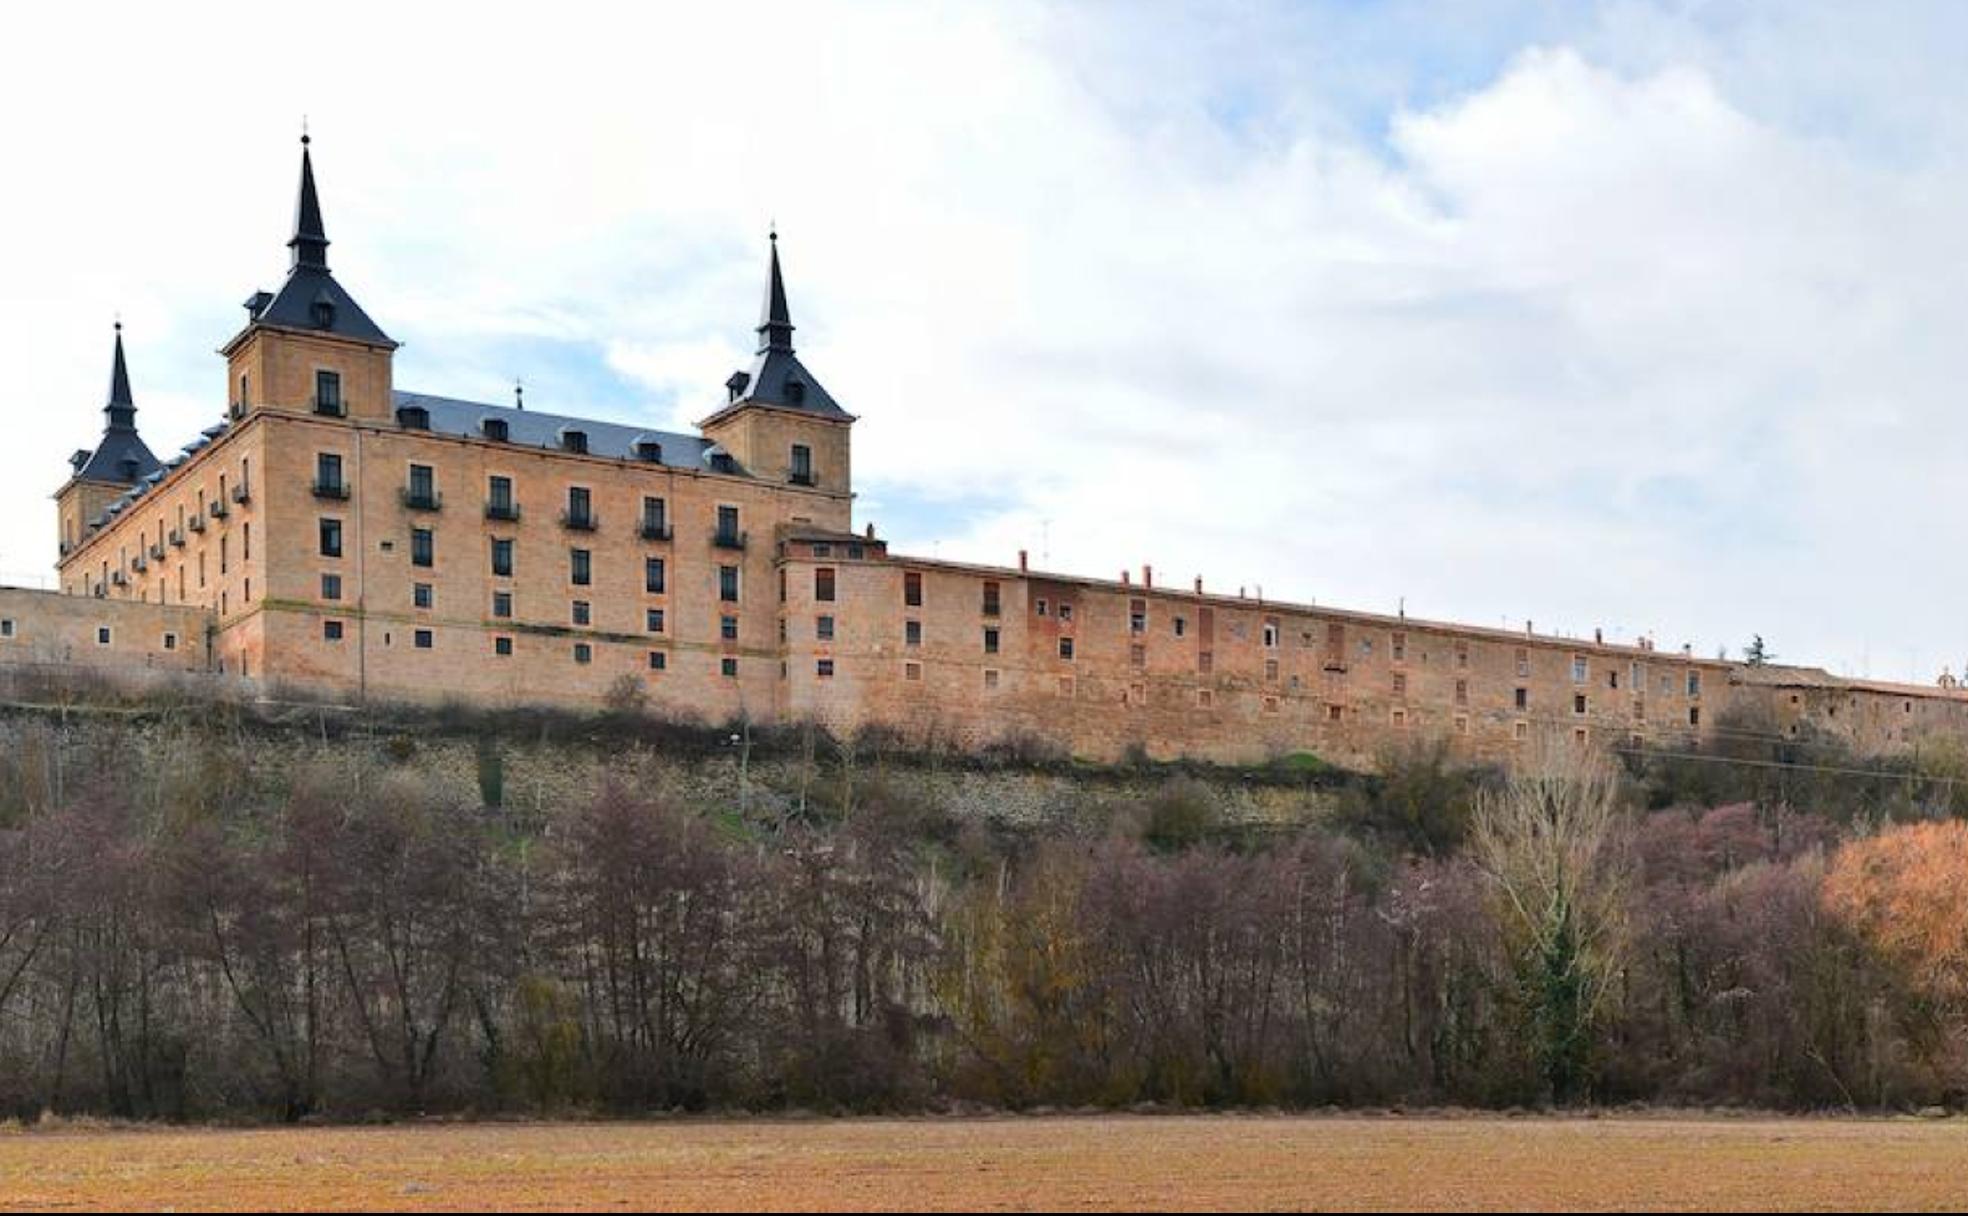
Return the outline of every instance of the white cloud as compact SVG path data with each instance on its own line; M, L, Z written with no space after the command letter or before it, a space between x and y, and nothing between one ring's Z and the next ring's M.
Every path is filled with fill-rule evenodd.
M37 117L0 133L0 164L35 187L0 198L0 332L8 335L16 437L0 451L0 572L47 567L61 458L96 433L112 311L125 313L146 437L164 450L215 415L223 394L215 348L239 321L238 301L282 270L298 113L312 114L334 265L368 310L401 341L404 386L502 399L519 376L544 409L603 408L670 425L702 416L751 346L767 221L778 219L802 351L830 390L861 416L855 461L877 520L902 543L996 562L1049 549L1053 566L1107 575L1148 560L1166 581L1263 586L1267 594L1466 619L1738 644L1758 630L1788 657L1924 678L1968 651L1949 605L1968 581L1948 558L1961 373L1962 175L1949 68L1884 69L1874 60L1946 51L1857 36L1848 64L1821 46L1823 11L1718 32L1652 6L1616 4L1563 37L1521 47L1460 90L1386 94L1376 120L1356 121L1361 83L1427 76L1427 63L1389 60L1330 77L1321 15L1295 5L1229 22L1181 11L929 6L746 10L563 6L549 19L358 6L329 22L246 7L191 31L183 14L143 9L117 17L118 40L66 13L39 12L35 54L0 82L0 107ZM1931 123L1892 91L1899 78L1934 92ZM1782 74L1789 45L1819 70L1803 84ZM957 528L923 501L981 505ZM1826 122L1825 79L1848 122Z

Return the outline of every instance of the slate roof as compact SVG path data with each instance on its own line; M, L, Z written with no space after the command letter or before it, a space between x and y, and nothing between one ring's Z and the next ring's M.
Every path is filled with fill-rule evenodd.
M709 469L712 457L725 451L700 435L678 433L398 390L393 393L395 408L420 407L428 412L432 433L484 439L484 420L499 419L507 423L509 446L561 450L564 430L582 431L587 436L589 456L640 461L637 444L651 440L662 445L661 467L700 470Z
M102 440L92 453L78 452L72 460L75 478L117 484L132 484L158 470L160 464L135 429L135 408L129 380L119 322L116 328L111 387L105 411L107 422Z

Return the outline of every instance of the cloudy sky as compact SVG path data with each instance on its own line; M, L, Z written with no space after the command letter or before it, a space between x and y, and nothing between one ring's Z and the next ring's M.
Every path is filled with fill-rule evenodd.
M1968 5L1447 3L735 6L370 6L343 0L329 7L42 6L14 18L0 90L0 333L9 438L0 447L0 577L46 577L65 456L99 434L113 317L124 317L144 436L165 453L222 413L222 344L244 320L240 302L285 271L302 115L310 121L336 274L396 339L398 387L503 402L523 377L529 407L682 428L707 413L752 346L769 223L778 222L802 357L858 423L856 512L907 551L1106 575L1151 562L1164 580L1420 616L1737 650L1756 632L1784 659L1922 682L1968 658L1961 482L1968 375Z

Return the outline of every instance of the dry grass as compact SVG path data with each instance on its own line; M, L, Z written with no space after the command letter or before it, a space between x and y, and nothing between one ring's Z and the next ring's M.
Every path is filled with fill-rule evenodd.
M361 1129L37 1131L0 1137L0 1209L630 1209L1163 1208L1281 1210L1339 1208L1958 1209L1968 1204L1968 1123L1954 1121L1361 1119L1222 1116L436 1126Z

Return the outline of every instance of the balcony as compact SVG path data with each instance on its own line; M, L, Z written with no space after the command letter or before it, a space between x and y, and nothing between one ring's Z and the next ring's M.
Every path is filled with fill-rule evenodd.
M666 523L645 519L639 525L638 534L642 540L653 542L667 542L673 539L673 531Z
M234 488L231 495L232 503L239 505L248 505L251 501L250 485L242 484Z
M172 546L180 548L185 547L187 542L185 534L182 529L173 529L169 534L169 542Z
M318 416L331 417L345 417L345 408L339 398L327 399L316 397L310 399L309 404L312 413Z
M746 549L747 533L740 531L735 532L723 530L719 530L713 533L712 543L717 548L733 550L742 550Z
M794 472L789 477L789 484L802 487L812 487L817 484L815 476L810 473L802 473Z
M315 498L346 501L350 498L350 489L347 483L336 481L331 482L317 480L312 486L312 493Z
M488 502L485 507L484 515L486 520L503 522L518 523L521 517L520 507L514 502Z
M148 568L148 563L144 554L139 554L132 560L131 565L132 570L136 573L141 574L146 572Z
M160 562L164 559L166 550L164 544L161 542L154 542L149 546L148 555L151 560Z
M441 510L442 495L434 490L422 490L406 487L400 490L400 501L405 508L417 511L436 512Z
M224 519L229 515L230 509L224 499L216 499L208 505L208 514L215 519Z
M560 525L569 530L589 532L595 531L598 526L598 516L591 512L579 512L563 511L560 516Z
M199 515L191 518L187 525L189 532L203 534L206 529L206 523L203 515Z

